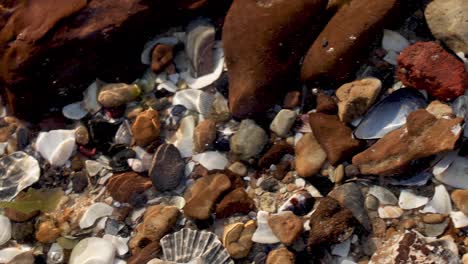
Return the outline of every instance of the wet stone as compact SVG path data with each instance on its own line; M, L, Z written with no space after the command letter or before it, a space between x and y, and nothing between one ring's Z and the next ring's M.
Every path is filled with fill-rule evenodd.
M75 193L79 193L83 192L88 185L88 178L85 173L81 172L75 172L77 173L73 173L71 177L72 177L73 190Z
M273 232L283 244L290 245L299 237L303 230L303 224L301 219L293 213L289 211L284 212L268 217L268 223L271 228Z
M278 182L275 178L271 177L265 177L261 183L260 182L260 187L264 190L268 192L275 192L279 189Z
M153 158L149 171L149 175L152 181L155 188L161 191L165 191L175 189L179 184L183 176L185 168L185 164L178 149L174 145L168 144L164 144L159 146Z

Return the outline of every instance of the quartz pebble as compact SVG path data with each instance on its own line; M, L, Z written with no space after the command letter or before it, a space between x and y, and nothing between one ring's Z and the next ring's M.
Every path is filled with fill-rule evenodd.
M267 135L264 130L260 127L252 120L246 119L241 122L238 131L231 137L230 142L232 152L240 156L240 158L245 160L254 156L258 154L262 151L268 140Z
M270 130L274 132L276 134L281 137L286 137L295 121L297 115L295 111L284 109L279 112L273 120L270 126Z

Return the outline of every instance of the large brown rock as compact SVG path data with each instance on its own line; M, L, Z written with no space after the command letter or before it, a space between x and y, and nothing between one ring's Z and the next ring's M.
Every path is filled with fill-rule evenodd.
M383 27L390 17L394 17L394 12L397 8L398 4L398 0L382 0L378 1L370 0L353 0L348 4L344 4L332 18L307 52L301 71L301 77L303 81L309 81L336 80L340 82L352 76L354 70L359 68L359 60L370 44L379 34Z
M463 120L462 118L446 119L444 118L438 119L427 111L422 109L413 112L408 115L406 125L387 134L368 149L360 153L353 157L353 164L358 166L362 174L388 175L399 172L413 160L430 156L445 151L452 150L461 134L462 130L460 125Z
M237 213L246 214L255 208L255 203L248 195L244 188L237 188L225 196L217 206L216 209L216 218L224 218L229 217Z
M168 1L120 0L74 0L66 1L44 0L24 0L11 3L2 2L5 8L0 8L0 91L6 96L10 107L20 117L30 117L42 114L52 106L56 108L81 97L81 92L96 78L111 82L118 80L129 83L135 80L144 68L140 61L140 55L144 42L161 29L161 25L167 25L168 16L172 24L185 13L178 10L177 5L189 8L203 1L187 0Z
M279 99L281 95L285 94L299 73L299 60L313 40L317 17L326 9L327 0L304 0L290 1L284 0L268 1L235 0L232 5L226 17L223 29L223 45L225 53L230 85L229 101L232 114L239 118L262 112L272 106L275 100Z

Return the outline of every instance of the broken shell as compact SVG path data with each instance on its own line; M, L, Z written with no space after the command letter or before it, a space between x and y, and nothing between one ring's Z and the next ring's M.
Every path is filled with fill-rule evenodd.
M0 250L0 263L10 263L10 261L14 259L17 256L30 250L32 248L25 246L22 245L18 247L13 247L5 248Z
M12 199L21 191L30 186L34 183L39 180L40 174L40 168L37 160L23 152L15 152L10 155L0 158L0 201L8 201Z
M192 160L195 161L199 163L208 170L216 170L214 169L223 170L227 166L228 162L227 158L222 153L215 151L209 151L203 153L197 154L192 157Z
M468 226L468 216L466 216L463 212L459 211L455 211L457 212L450 212L450 216L454 225L455 228L463 228L467 226Z
M449 214L452 210L452 206L451 202L450 197L444 185L439 185L435 187L434 197L433 195L433 197L429 203L419 212L426 213L430 213Z
M437 174L434 173L435 178L441 182L452 187L464 189L468 189L468 179L467 175L468 169L468 159L463 157L459 157L457 156L449 166L446 170L441 173Z
M160 241L163 253L163 260L167 261L171 261L179 263L199 263L222 264L232 264L234 263L230 258L229 254L219 240L216 235L210 232L193 230L188 228L184 228L179 231L165 236Z
M370 109L356 129L354 133L355 136L360 139L376 139L381 138L388 133L403 126L406 122L406 118L408 114L420 108L424 108L426 105L426 101L423 95L415 89L410 89L406 88L404 89L400 89L394 92L379 102Z
M193 77L197 77L205 75L213 71L213 51L215 39L215 29L213 25L208 21L204 19L197 19L188 24L187 31L185 47L185 51L190 62L190 71Z
M110 170L111 170L111 168L105 164L102 163L97 161L91 160L86 160L85 163L85 167L87 172L90 177L93 177L99 174L103 169Z
M132 141L132 135L131 128L127 120L125 120L120 126L116 133L114 140L116 144L119 144L130 145Z
M389 51L393 51L397 53L401 52L403 50L410 45L409 41L399 33L395 31L384 29L384 32L382 40L382 46L385 50Z
M65 258L64 253L64 249L57 243L53 243L49 250L47 254L47 263L54 264L60 264L64 262Z
M174 145L180 152L183 158L191 157L193 152L193 135L196 125L196 121L194 116L189 115L181 119L180 125L177 131L172 139Z
M63 166L67 162L71 155L75 147L75 130L52 130L48 132L43 132L39 133L35 146L36 150L53 166Z
M89 113L94 114L101 110L102 106L99 103L97 98L98 96L98 92L102 83L97 81L95 81L84 91L83 96L84 94L83 101L83 108L87 110Z
M102 217L109 216L113 213L113 207L101 202L98 202L88 207L82 216L79 223L80 228L84 229L93 226L96 221L97 220Z
M271 228L268 223L269 213L265 211L258 211L257 216L257 228L254 233L252 237L252 241L257 243L266 244L272 244L280 242L280 241L273 232Z
M3 215L0 215L0 246L4 245L7 242L11 239L12 226L10 221L9 218Z
M434 166L432 171L433 175L437 175L441 174L449 168L449 167L454 161L457 157L458 156L456 152L455 151L451 151L451 152L445 154Z
M287 211L292 211L295 215L302 216L303 216L309 213L312 209L314 205L315 201L314 197L308 192L306 191L300 191L292 195L283 205L282 204L278 210L278 212Z
M102 238L94 237L89 237L80 241L72 250L69 262L71 264L92 264L96 263L103 264L113 264L115 256L115 249L113 244L109 241Z
M378 208L378 213L380 218L386 219L393 218L398 218L403 214L403 210L399 207L397 206L385 205L387 206L382 206Z
M398 203L398 199L392 192L385 188L380 186L375 185L371 187L370 188L368 193L372 195L378 199L381 205L395 205Z
M88 111L83 107L83 103L81 102L77 102L64 106L62 109L62 113L66 118L74 120L79 120L86 116L88 113Z
M398 204L402 209L408 210L417 208L427 204L429 200L429 198L421 196L415 195L412 191L408 190L402 190L399 197Z
M205 115L209 114L212 109L212 105L215 99L214 95L200 90L188 89L176 92L173 98L173 105L182 105L189 110L195 111L205 116Z
M103 237L103 239L110 241L114 246L116 249L118 255L121 256L125 255L129 250L129 248L127 244L130 239L130 237L125 238L111 235L107 234L106 233Z
M178 44L179 40L175 37L170 36L172 37L163 37L155 39L152 40L146 43L143 49L143 51L141 55L141 60L142 64L149 65L151 64L151 55L154 47L158 44L174 45Z

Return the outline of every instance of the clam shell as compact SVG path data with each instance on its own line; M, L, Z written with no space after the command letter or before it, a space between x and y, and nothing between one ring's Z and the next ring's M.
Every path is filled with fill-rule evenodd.
M111 242L102 238L94 237L89 237L80 241L73 249L70 257L69 264L89 264L93 263L106 264L113 264L115 257L115 248Z
M82 216L79 222L79 224L80 228L84 229L93 226L96 221L97 220L102 217L109 216L113 213L113 207L101 202L98 202L88 207Z
M74 120L79 120L86 116L88 113L88 111L83 107L83 103L81 102L74 102L76 103L69 104L62 108L62 113L66 118Z
M420 108L424 108L427 104L425 98L421 93L414 89L404 88L406 89L399 89L388 96L375 105L370 109L354 132L355 136L360 139L376 139L381 138L389 132L399 128L405 124L408 114Z
M193 160L199 163L207 169L210 170L216 170L214 169L223 170L227 166L228 162L227 158L221 153L217 151L208 151L203 153L197 154L192 157L192 161Z
M421 196L415 195L412 191L408 190L402 190L399 197L398 204L402 209L408 210L417 208L425 205L429 202L429 198Z
M182 105L189 110L195 111L203 115L208 115L211 111L213 102L215 98L214 95L200 90L188 89L176 92L173 98L173 105Z
M441 173L437 174L434 173L435 178L441 182L452 187L457 188L464 189L468 189L468 160L467 158L456 156L453 161L446 170ZM448 162L444 163L447 164Z
M398 199L392 192L385 188L380 186L375 185L370 188L368 193L372 195L378 199L381 205L395 205L398 203Z
M196 120L194 116L188 115L181 119L180 125L172 140L174 145L180 152L183 158L191 157L193 152L193 135L195 128L196 124Z
M63 166L67 162L71 155L75 147L75 130L52 130L48 132L40 132L35 145L36 150L53 166Z
M179 231L165 236L160 241L163 253L163 260L167 261L171 261L179 263L186 263L196 259L200 261L199 263L222 264L232 264L234 263L230 258L229 254L224 247L215 234L204 231L200 231L184 228Z
M213 48L215 40L215 28L208 20L204 19L197 19L191 22L190 22L187 28L187 32L185 44L185 51L190 61L190 71L192 76L197 77L205 75L211 72L213 67Z
M12 229L11 222L8 217L1 215L0 216L0 246L4 245L7 242L11 239L11 235Z
M34 183L39 180L40 174L40 168L37 160L23 152L15 152L10 155L0 158L0 201L8 201L15 197L19 192L30 186Z
M435 190L434 195L430 202L425 206L423 210L420 211L423 213L430 213L449 214L452 210L452 206L451 202L450 197L444 185L439 185L435 187Z
M269 213L265 211L259 211L257 214L257 228L252 237L252 241L257 243L266 244L272 244L280 242L280 241L273 232L271 228L268 223Z

